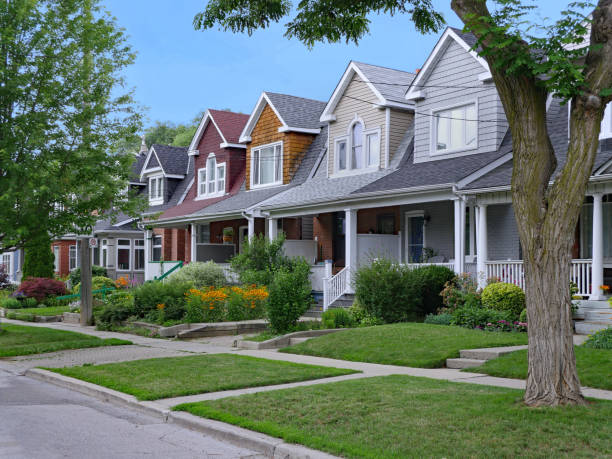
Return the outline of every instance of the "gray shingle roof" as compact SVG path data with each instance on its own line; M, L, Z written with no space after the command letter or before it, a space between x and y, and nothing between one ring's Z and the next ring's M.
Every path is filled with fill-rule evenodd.
M296 128L317 129L321 127L319 120L321 114L327 102L287 95L269 92L265 92L270 101L288 126Z
M176 147L167 145L155 144L152 147L160 160L162 168L166 174L177 175L184 175L186 174L189 158L187 151L188 147Z
M131 217L121 212L114 215L114 218L108 217L104 219L98 220L94 226L93 231L94 234L104 232L112 232L133 231L138 230L137 226L136 221L129 221L134 217ZM126 222L127 220L129 222L119 226L120 223Z
M181 198L185 193L190 183L194 178L194 156L187 156L187 162L192 164L189 167L189 171L185 177L179 181L168 201L161 205L151 206L142 214L144 215L148 215L164 211L178 204ZM148 196L148 182L143 191L145 198Z
M404 97L406 91L416 76L416 74L409 72L358 62L353 62L363 73L372 84L383 96L387 100L406 104L408 102Z
M454 32L471 47L475 47L474 46L477 42L477 38L471 33L466 33L462 31L462 29L455 28L453 27L448 27Z
M129 180L133 182L140 182L140 174L144 165L144 161L146 160L146 154L139 154L136 158L132 164L130 176Z

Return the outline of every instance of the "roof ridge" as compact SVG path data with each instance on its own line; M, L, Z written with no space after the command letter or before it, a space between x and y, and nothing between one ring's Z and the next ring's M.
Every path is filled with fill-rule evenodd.
M365 62L358 61L352 60L351 62L357 64L370 65L368 66L376 67L388 70L396 71L409 74L412 75L416 75L416 73L405 70L403 70L386 66L384 66L376 64L372 64Z
M297 96L290 94L279 93L270 91L264 91L265 94L269 94L281 96L286 97L290 97L309 101L326 104L326 102L320 100L308 98L300 96Z

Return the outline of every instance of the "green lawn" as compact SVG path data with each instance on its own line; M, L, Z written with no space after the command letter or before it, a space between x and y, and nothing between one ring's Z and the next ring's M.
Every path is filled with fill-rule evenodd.
M520 403L523 392L516 390L395 375L273 391L183 405L175 408L200 416L219 420L342 456L359 458L438 457L528 457L532 458L573 457L609 457L612 453L612 423L607 422L612 416L612 401L597 401L586 407L571 407L531 409Z
M327 357L345 360L426 368L444 367L447 358L459 357L459 350L469 349L527 344L527 333L489 332L459 327L418 323L402 323L396 324L352 329L312 339L288 348L281 349L281 352Z
M33 327L9 324L2 323L0 327L0 357L6 357L44 353L68 349L74 349L127 344L133 344L129 341L114 339L101 339L96 337L74 332L53 329L41 327Z
M50 370L69 376L133 395L142 400L150 400L212 392L309 380L355 373L355 371L269 360L232 354L212 354L182 357L160 358L91 366L71 367Z
M56 306L52 307L40 307L16 309L5 309L5 313L14 313L21 314L21 313L37 315L42 316L50 316L61 315L65 312L68 312L70 310L69 306Z
M587 348L582 346L574 346L579 377L582 385L597 388L612 390L612 350ZM480 373L484 373L493 376L520 379L526 379L527 375L527 351L524 350L511 353L489 361L479 367L467 369L466 371Z

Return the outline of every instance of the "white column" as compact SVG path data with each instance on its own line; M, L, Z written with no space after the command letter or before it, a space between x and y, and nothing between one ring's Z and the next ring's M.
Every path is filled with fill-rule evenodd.
M196 234L197 225L195 224L191 224L191 258L190 256L191 262L195 262L197 257L197 232Z
M477 235L477 266L478 286L483 289L486 285L487 274L486 273L486 263L488 254L487 237L487 206L481 204L478 208Z
M255 222L254 217L249 217L247 218L248 224L248 239L251 240L255 234Z
M150 264L151 260L152 240L152 230L146 230L145 233L145 281L153 279L153 275L151 273ZM100 256L102 259L102 250L100 250ZM107 253L107 261L108 259L108 251Z
M277 238L278 234L278 219L274 218L268 218L268 236L271 242Z
M475 242L475 227L476 223L475 218L475 212L476 206L470 206L469 209L469 254L472 258L476 253ZM473 261L473 258L470 260Z
M352 283L352 273L357 267L357 211L353 209L345 209L345 264L348 269L347 280L347 292L353 292Z
M593 195L592 240L592 283L590 300L600 300L604 299L600 287L603 283L603 215L602 200L603 194L597 193Z
M455 272L459 274L464 272L465 238L465 203L462 199L458 198L454 200L454 258L455 256L454 267Z

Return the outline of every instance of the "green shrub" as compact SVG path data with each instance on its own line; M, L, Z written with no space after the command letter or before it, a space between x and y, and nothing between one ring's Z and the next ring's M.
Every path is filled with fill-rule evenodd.
M481 298L478 289L476 280L469 273L462 273L446 283L440 294L444 307L444 312L452 313L455 309L467 306L476 308L481 306Z
M28 297L23 300L23 307L28 308L32 308L36 307L39 303L39 302L36 298L32 297Z
M165 282L155 281L145 283L133 290L135 313L137 317L142 318L146 316L150 318L156 317L159 310L158 305L163 304L167 321L171 317L180 319L185 312L186 300L185 294L193 285L188 282L181 282L169 281Z
M99 290L103 288L115 288L115 281L107 277L100 276L92 277L92 291ZM81 283L79 282L74 286L73 291L74 294L79 294L80 292ZM102 298L102 293L98 293L94 294L94 298Z
M479 307L466 306L464 307L455 309L452 314L452 324L470 328L479 328L484 329L489 322L494 324L501 320L511 321L510 313L507 311L501 311Z
M188 301L186 305L186 310L185 314L184 319L186 323L201 323L205 322L205 318L204 311L202 306L199 302L195 301Z
M485 307L499 311L505 311L510 313L510 318L514 320L518 319L525 306L525 294L521 288L513 284L498 282L486 286L483 290L482 295L482 302Z
M28 313L14 312L10 312L6 314L6 315L8 319L26 321L30 322L34 322L35 318L34 314Z
M385 323L382 320L368 314L364 307L360 304L357 298L349 309L349 312L358 326L366 326L381 325Z
M449 313L443 313L439 314L428 314L425 318L424 323L430 324L443 325L451 325L453 319L453 315Z
M231 260L231 267L238 275L241 283L246 284L264 285L268 286L272 283L275 273L281 269L286 269L291 270L292 260L285 256L283 250L283 245L286 238L282 234L272 242L263 234L253 236L250 240L244 240L242 253L235 255Z
M180 282L192 282L193 286L199 289L205 287L220 287L228 284L223 268L212 261L207 262L192 262L171 274L167 279L170 280Z
M70 285L75 286L81 281L81 268L79 267L70 272L69 278L70 282ZM92 277L108 277L106 268L96 265L92 265Z
M330 309L322 313L322 322L325 328L331 329L336 328L350 328L355 326L356 322L352 315L347 310L339 308Z
M98 310L97 310L95 315L96 323L102 328L109 325L117 325L123 322L130 317L135 315L134 300L134 295L127 291L115 291L107 296L104 306Z
M1 299L0 300L0 307L7 309L18 309L22 308L22 303L18 300L15 298L9 297L5 297Z
M405 273L406 282L411 284L414 290L415 300L414 306L418 315L422 317L427 314L434 313L443 307L443 303L441 293L447 282L452 281L455 277L455 273L447 267L441 266L432 265L425 266L410 270Z
M281 268L274 273L273 279L269 289L269 296L267 304L267 316L272 330L278 333L282 333L286 332L296 325L301 315L307 311L312 302L311 291L311 286L309 278L310 270L310 265L303 259L293 259L290 264L291 268Z
M22 279L33 278L54 278L54 255L51 249L51 239L45 231L35 236L31 241L26 244L24 252L24 261L22 271Z
M612 350L612 328L606 328L608 329L601 330L589 336L583 345L589 348L601 349L605 349Z
M523 323L527 323L527 313L526 309L523 309L520 314L519 319L519 321Z

